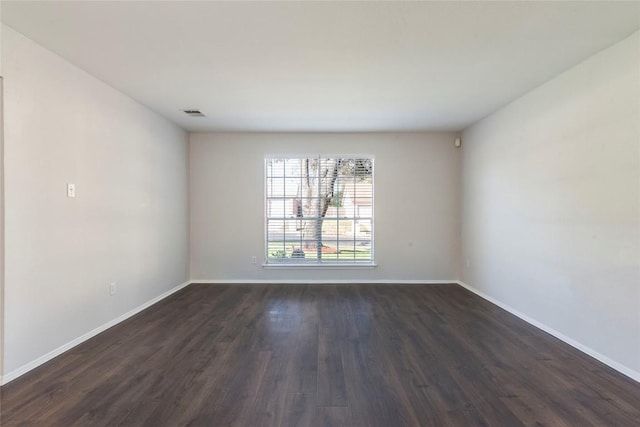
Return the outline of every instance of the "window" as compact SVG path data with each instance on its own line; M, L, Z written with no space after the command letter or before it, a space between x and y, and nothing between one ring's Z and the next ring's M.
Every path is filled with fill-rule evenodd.
M265 247L267 264L342 264L373 264L373 159L369 157L300 157L296 158L269 158L265 160L266 183L265 218L266 238Z

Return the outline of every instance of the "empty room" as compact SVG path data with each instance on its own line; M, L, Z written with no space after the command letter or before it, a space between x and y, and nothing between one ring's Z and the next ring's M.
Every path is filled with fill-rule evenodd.
M500 426L640 426L640 1L507 2L333 1L4 1L0 2L0 426Z

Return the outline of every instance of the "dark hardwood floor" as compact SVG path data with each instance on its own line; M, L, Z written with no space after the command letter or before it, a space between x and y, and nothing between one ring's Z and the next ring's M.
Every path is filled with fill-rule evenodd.
M446 426L640 426L640 385L456 285L232 285L192 285L1 388L1 425L102 426L183 426Z

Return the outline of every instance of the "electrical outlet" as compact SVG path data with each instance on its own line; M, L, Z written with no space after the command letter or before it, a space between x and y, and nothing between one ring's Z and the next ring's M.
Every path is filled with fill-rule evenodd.
M116 283L114 282L112 282L109 288L110 296L113 296L116 292Z
M256 256L252 256L251 261L252 264L257 264L257 258Z
M76 196L76 193L75 184L71 183L68 183L67 186L67 197L71 197L72 198Z

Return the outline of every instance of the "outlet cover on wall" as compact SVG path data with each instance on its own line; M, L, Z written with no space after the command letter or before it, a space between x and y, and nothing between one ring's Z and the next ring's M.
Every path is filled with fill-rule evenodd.
M71 183L67 183L67 197L75 197L76 195L76 193L75 184Z
M113 296L116 292L116 283L114 282L113 281L110 285L109 290L110 296Z

